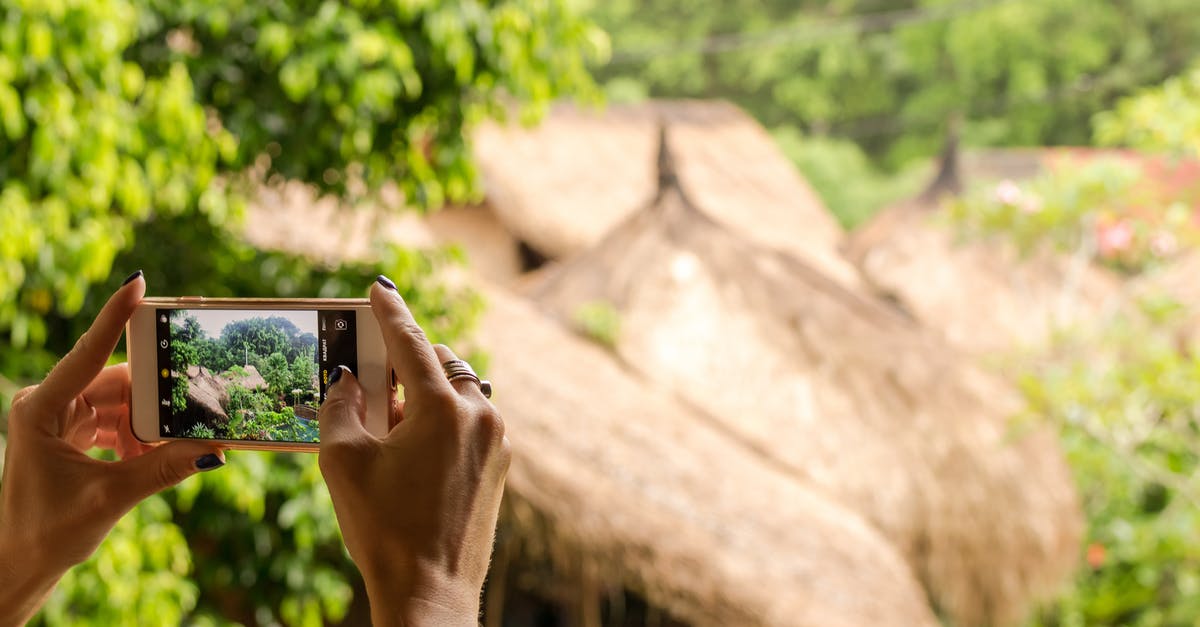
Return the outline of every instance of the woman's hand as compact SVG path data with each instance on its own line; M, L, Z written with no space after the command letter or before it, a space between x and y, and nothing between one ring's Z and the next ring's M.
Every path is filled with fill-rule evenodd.
M340 367L320 412L320 467L330 489L335 510L349 552L364 575L375 625L476 625L480 592L487 572L510 453L501 417L470 379L446 380L441 364L455 356L445 346L432 347L398 293L383 278L371 291L372 308L381 326L390 361L404 390L405 402L393 405L398 422L383 440L366 432L363 390L349 371Z
M112 296L90 328L41 383L17 392L11 407L3 482L0 486L0 625L22 624L33 615L65 571L88 558L119 519L143 499L177 483L197 472L224 464L220 448L201 442L176 442L154 447L140 443L131 433L129 408L130 378L127 364L105 367L125 325L146 290L140 271L134 275ZM83 453L94 446L114 450L124 461L108 462L95 459Z

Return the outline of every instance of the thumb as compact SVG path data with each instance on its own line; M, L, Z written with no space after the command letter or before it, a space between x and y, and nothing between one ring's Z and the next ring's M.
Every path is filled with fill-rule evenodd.
M330 385L327 389L326 397L319 411L320 448L323 452L331 446L373 439L364 426L366 413L364 393L362 388L351 371L346 366L339 366L330 373Z
M127 496L135 502L175 485L196 473L216 469L225 464L225 458L222 450L208 442L173 441L156 447L136 457L113 463L120 472L112 473L119 477L119 483L112 491Z

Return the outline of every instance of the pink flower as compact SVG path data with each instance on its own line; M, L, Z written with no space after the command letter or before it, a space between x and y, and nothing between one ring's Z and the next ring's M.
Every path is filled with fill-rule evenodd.
M1160 232L1151 239L1150 246L1153 253L1158 256L1163 257L1170 255L1177 249L1177 241L1174 235L1169 232Z
M994 192L996 200L1001 203L1007 205L1016 205L1021 199L1022 193L1019 187L1011 180L1006 179L999 183Z
M1129 223L1123 220L1109 223L1102 223L1098 225L1096 235L1099 252L1103 257L1111 257L1129 249L1133 241L1133 228Z

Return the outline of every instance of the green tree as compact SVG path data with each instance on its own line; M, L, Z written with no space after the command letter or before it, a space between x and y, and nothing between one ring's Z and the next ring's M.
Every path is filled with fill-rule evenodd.
M1099 113L1094 120L1096 141L1106 145L1122 145L1155 152L1167 152L1181 157L1200 158L1200 67L1196 67L1181 75L1170 78L1162 84L1138 92L1135 96L1125 99L1114 110Z
M315 384L317 373L316 363L312 356L305 356L301 355L294 360L289 369L289 396L292 390L301 390L299 397L290 397L290 402L314 405L318 403L314 396L318 389Z
M275 398L282 398L290 389L291 378L289 364L283 354L279 352L274 352L264 359L261 373L268 386L268 393Z
M187 375L188 368L200 364L200 354L195 344L203 336L203 332L196 319L190 316L182 317L179 312L173 312L171 319L170 370L173 378L172 393L172 411L181 412L186 409L189 386Z
M852 139L892 168L939 150L947 120L961 116L965 140L971 144L1006 145L1085 144L1091 137L1089 118L1138 87L1156 84L1184 69L1200 52L1200 16L1191 0L985 0L966 2L935 0L849 0L842 2L792 1L697 3L686 0L616 0L597 4L594 16L613 36L613 63L599 71L612 94L730 98L768 126L796 126L807 134L829 134Z
M70 347L125 272L144 267L153 293L223 296L359 296L381 270L393 278L433 338L449 341L469 327L481 304L474 293L432 285L439 268L460 261L453 252L387 249L380 263L319 267L300 257L257 250L240 240L233 227L247 191L264 178L289 175L346 197L364 198L394 179L414 207L471 196L474 183L461 130L513 102L531 120L556 96L592 93L585 58L603 52L605 38L565 0L511 0L492 3L431 1L322 3L117 0L0 0L0 289L0 370L0 408L20 382L33 380ZM314 624L340 619L350 602L354 568L346 558L314 456L234 454L228 467L149 501L125 521L151 516L162 534L123 521L93 559L68 573L34 624L168 624L218 622ZM243 359L223 349L229 366ZM240 399L258 406L263 394Z

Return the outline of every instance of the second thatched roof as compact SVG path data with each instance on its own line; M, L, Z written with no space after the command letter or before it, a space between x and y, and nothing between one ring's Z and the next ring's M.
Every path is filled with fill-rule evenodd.
M656 200L616 228L597 246L575 257L548 278L535 297L565 320L588 330L583 308L610 307L620 321L614 349L632 371L674 391L683 402L710 416L715 426L786 473L811 484L871 521L902 552L939 609L959 625L1007 624L1024 617L1034 599L1053 592L1075 565L1081 520L1071 478L1053 438L1039 430L1016 432L1006 419L1019 405L1014 391L975 368L954 350L892 308L864 294L849 291L802 259L763 246L696 209L665 157Z
M940 205L957 183L947 183L946 172L956 172L957 150L944 154L941 171L932 186L916 198L891 205L849 236L845 255L857 265L867 286L892 300L958 348L974 354L989 354L1042 346L1054 330L1101 319L1119 305L1123 297L1120 282L1109 273L1093 265L1086 255L1069 256L1046 251L1023 256L1010 241L988 240L965 241L947 221ZM1023 150L1006 160L996 156L990 161L991 171L979 157L972 159L968 171L983 174L993 171L1015 174L1029 171L1031 157Z

